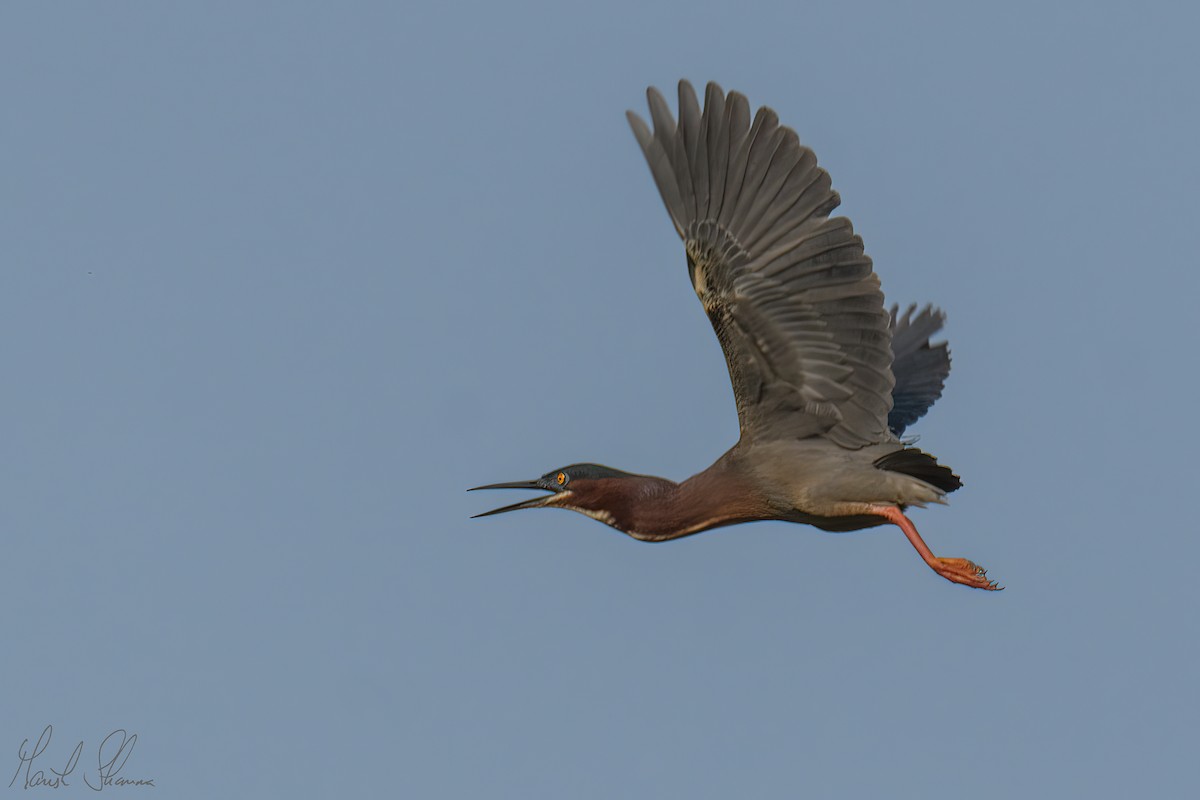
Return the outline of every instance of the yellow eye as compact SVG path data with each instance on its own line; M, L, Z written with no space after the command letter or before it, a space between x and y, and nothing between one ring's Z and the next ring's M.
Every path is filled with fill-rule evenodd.
M566 474L563 472L559 472L556 477L556 480L559 485L565 485L567 478Z

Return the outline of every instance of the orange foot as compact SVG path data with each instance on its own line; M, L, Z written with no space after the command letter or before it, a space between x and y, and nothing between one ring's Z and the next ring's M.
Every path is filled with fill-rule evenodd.
M997 583L986 578L986 570L978 565L966 559L958 558L936 558L936 564L931 564L932 568L943 577L950 581L979 589L994 591L1003 589Z

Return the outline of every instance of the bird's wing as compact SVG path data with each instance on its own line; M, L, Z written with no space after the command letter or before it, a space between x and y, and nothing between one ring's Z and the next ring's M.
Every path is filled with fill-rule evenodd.
M654 131L632 111L627 115L678 233L684 239L691 281L712 322L729 366L743 439L801 438L820 434L851 450L890 438L887 425L893 383L889 320L873 265L848 219L827 216L840 203L828 176L792 129L779 125L775 112L763 106L751 122L748 101L741 95L708 83L703 111L689 82L679 84L679 121L677 125L662 95L652 87L647 92Z
M911 305L901 317L897 305L891 308L892 348L894 356L892 368L895 378L895 385L892 392L893 405L888 417L888 424L894 435L901 436L906 428L926 413L942 393L945 381L950 371L950 357L947 344L943 341L931 346L929 339L942 328L946 315L939 309L927 306L914 316L916 305Z

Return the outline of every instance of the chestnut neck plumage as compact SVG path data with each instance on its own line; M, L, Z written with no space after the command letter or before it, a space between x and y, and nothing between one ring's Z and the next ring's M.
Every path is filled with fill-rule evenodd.
M634 538L649 541L659 541L677 538L728 524L775 517L766 499L734 469L721 460L711 467L681 483L651 476L633 476L592 481L586 492L563 504L622 530Z

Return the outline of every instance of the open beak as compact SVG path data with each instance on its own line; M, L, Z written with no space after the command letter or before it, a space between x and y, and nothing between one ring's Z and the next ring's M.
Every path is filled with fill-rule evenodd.
M475 515L470 518L477 518L516 510L541 507L547 504L556 495L552 494L548 496L538 497ZM522 481L499 483L471 488L467 491L494 489L534 489L548 491L536 481Z

